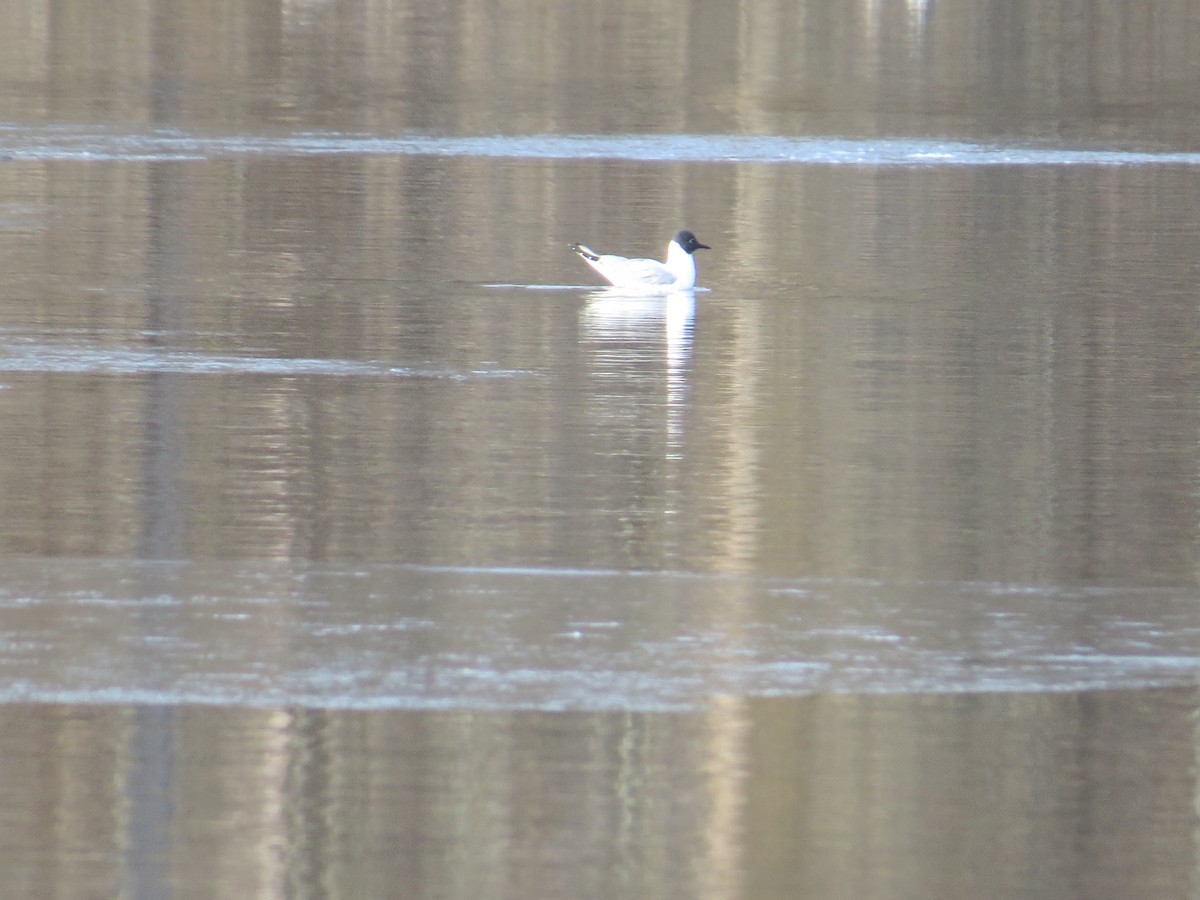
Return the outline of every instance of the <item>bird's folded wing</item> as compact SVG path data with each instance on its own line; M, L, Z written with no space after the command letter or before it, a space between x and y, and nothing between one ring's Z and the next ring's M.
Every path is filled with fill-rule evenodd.
M599 263L615 283L630 284L672 284L676 279L675 275L660 262L649 259L630 259L614 256L602 256Z

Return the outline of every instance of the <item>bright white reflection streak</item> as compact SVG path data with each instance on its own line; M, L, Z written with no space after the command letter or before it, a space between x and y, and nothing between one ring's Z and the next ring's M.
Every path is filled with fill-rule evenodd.
M623 365L642 367L662 349L661 371L665 373L666 395L665 399L666 433L664 460L666 467L667 500L662 513L669 518L679 514L677 500L680 496L678 467L684 456L686 412L690 398L690 372L696 299L694 291L676 291L665 294L628 292L618 288L601 288L590 293L582 317L583 333L597 345L614 348ZM641 373L650 376L657 374L643 369Z

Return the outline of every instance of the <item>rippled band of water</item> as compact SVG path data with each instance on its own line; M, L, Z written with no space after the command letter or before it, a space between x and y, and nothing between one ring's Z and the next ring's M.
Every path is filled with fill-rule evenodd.
M249 706L306 704L354 708L603 709L686 709L702 707L715 697L847 693L1036 691L1193 684L1200 669L1200 635L1190 590L1066 589L1016 585L770 579L681 573L367 565L352 568L263 562L215 563L10 559L0 595L0 701L207 703Z
M795 137L771 135L667 134L641 135L538 134L517 135L443 136L424 134L384 135L328 132L307 132L279 135L200 135L169 128L135 133L68 125L45 128L0 127L0 157L6 160L195 160L240 156L378 155L550 159L613 159L639 161L786 163L796 164L930 167L995 165L1016 166L1080 165L1101 166L1159 165L1200 165L1200 153L1121 148L1069 147L901 138L860 139L833 137Z

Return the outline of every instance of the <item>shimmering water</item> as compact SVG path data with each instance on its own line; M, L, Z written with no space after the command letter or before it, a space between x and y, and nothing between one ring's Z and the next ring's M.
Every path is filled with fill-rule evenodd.
M58 560L52 563L9 561L0 595L0 700L90 703L208 704L257 707L303 704L332 709L608 710L703 710L726 699L802 695L1066 691L1194 684L1200 674L1200 627L1189 590L1024 587L998 584L913 583L587 570L446 568L426 566L303 566L266 563L143 563Z
M1068 9L1060 4L567 4L535 10L478 5L119 2L103 5L17 3L0 18L0 716L6 791L0 861L19 896L824 897L1186 896L1195 893L1200 435L1196 238L1200 37L1189 3ZM695 295L633 296L601 288L567 245L654 256L680 226L708 242Z
M398 134L386 135L307 132L281 135L214 135L182 133L178 128L126 134L112 129L59 127L32 133L17 127L0 130L0 156L9 161L47 160L152 162L159 161L197 161L236 157L377 156L473 157L506 159L611 160L654 162L736 163L926 167L965 166L1130 166L1161 165L1194 166L1200 164L1200 152L1104 147L1079 147L1012 142L978 143L963 141L883 137L868 139L766 135L689 134L613 135L578 134L486 135L459 136Z

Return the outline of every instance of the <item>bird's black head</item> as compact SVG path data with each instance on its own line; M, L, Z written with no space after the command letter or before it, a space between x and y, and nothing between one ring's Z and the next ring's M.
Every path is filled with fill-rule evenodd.
M712 249L707 245L700 243L692 232L688 230L682 230L677 233L674 239L687 253L691 254L700 249Z

